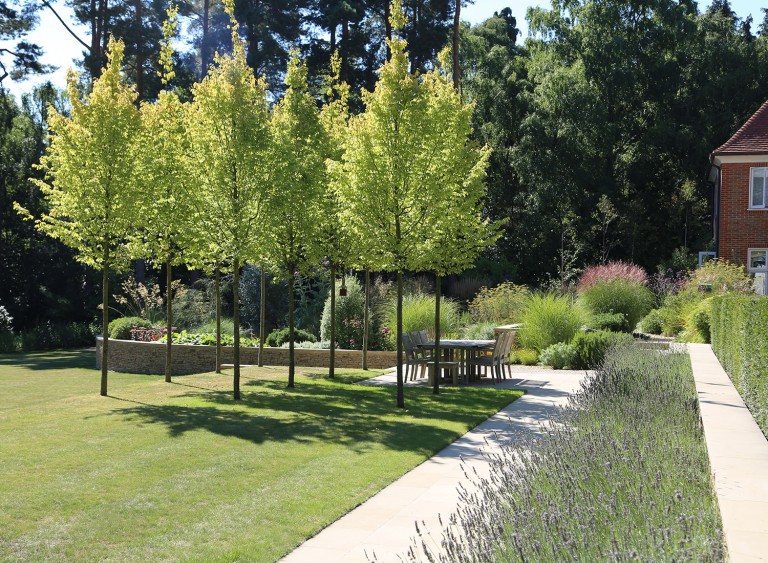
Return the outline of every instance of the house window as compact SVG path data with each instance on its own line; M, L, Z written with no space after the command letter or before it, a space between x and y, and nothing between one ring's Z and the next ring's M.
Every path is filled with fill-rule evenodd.
M762 248L764 249L749 249L748 254L748 260L749 270L753 272L764 272L768 271L768 249Z
M763 209L768 208L768 168L762 167L764 168L751 168L750 189L750 203L749 207L752 209Z

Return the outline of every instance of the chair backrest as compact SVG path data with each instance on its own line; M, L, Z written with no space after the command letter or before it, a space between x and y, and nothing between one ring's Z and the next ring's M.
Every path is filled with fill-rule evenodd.
M420 331L415 331L410 333L412 341L415 347L416 346L420 345L426 342L422 338L422 336Z
M500 332L497 337L495 342L493 351L492 356L495 362L504 356L507 344L507 332Z
M430 341L427 330L420 330L418 332L420 340L420 344L424 344Z
M504 354L509 355L514 347L515 343L516 335L516 331L506 331L505 333L507 336L507 340Z
M409 360L413 358L414 351L411 337L410 333L405 332L402 336L403 349L404 349L406 357Z

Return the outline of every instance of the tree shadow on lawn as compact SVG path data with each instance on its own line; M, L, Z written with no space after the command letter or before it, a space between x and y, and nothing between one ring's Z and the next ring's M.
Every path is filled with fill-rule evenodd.
M252 380L244 386L257 389L257 393L243 393L242 401L233 401L230 392L192 392L177 397L203 399L201 406L137 404L133 407L117 409L109 414L121 416L139 424L160 424L166 426L170 435L176 437L190 431L202 430L259 444L266 442L280 442L301 444L322 443L340 444L358 453L365 453L379 443L389 449L415 452L425 456L431 455L485 419L501 407L499 397L482 390L462 389L433 396L430 389L409 390L406 399L409 409L403 412L395 408L395 388L363 387L326 382L303 385L299 381L295 389L288 389L282 381ZM441 427L442 421L464 423L459 431ZM509 403L517 397L509 393Z
M7 366L21 367L33 370L82 369L96 369L95 348L83 348L79 349L65 349L37 352L5 354L0 355L0 367Z

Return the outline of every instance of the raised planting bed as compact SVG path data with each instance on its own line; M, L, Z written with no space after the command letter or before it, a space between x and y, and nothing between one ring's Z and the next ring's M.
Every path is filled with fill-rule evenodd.
M148 374L164 374L165 362L166 347L164 342L145 342L109 339L109 359L108 366L111 371ZM173 373L178 375L215 371L215 346L180 344L173 344ZM297 365L307 367L330 367L329 349L309 349L295 348L295 360ZM396 365L396 351L368 351L368 366L372 369L386 369ZM362 363L362 352L358 350L337 350L335 354L335 366L341 368L360 368ZM264 365L288 366L289 350L285 348L277 348L265 347L263 361ZM258 362L258 348L240 347L241 364L255 366ZM222 348L223 354L222 363L227 364L233 362L234 347L226 346ZM101 369L102 336L96 338L96 367Z

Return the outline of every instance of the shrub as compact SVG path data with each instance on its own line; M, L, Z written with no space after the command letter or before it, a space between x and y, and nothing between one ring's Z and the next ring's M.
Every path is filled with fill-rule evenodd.
M277 329L271 332L265 339L265 346L274 347L281 347L286 342L288 342L289 336L289 328L285 328ZM305 341L316 342L317 340L316 336L302 329L294 329L294 338L295 342L301 342Z
M572 344L561 342L550 346L543 351L539 357L539 364L557 369L570 369L576 366L578 361L578 353L576 347Z
M497 327L496 323L480 323L476 324L473 324L463 327L460 332L461 338L472 340L486 340L495 338L495 334L494 329Z
M621 327L622 332L632 332L639 321L646 315L653 305L654 299L652 292L645 286L637 283L630 283L619 279L611 281L597 281L580 290L580 299L593 314L623 314L625 321Z
M706 284L711 286L711 291L715 293L737 292L738 293L748 294L752 293L753 284L752 280L742 265L732 264L726 260L720 259L706 261L702 266L693 271L687 288L696 291L700 284Z
M552 293L530 295L521 318L523 325L519 332L521 347L534 349L539 353L548 347L559 342L570 342L582 325L582 315L573 305L569 298Z
M664 313L661 309L652 309L640 322L639 327L641 332L645 333L658 335L662 334L665 320Z
M7 352L15 352L16 347L12 324L13 319L7 311L4 306L0 306L0 353Z
M711 332L712 347L764 434L768 437L768 345L768 296L716 296L712 303Z
M629 284L646 285L648 281L647 273L640 266L620 261L613 261L603 265L597 265L586 268L580 277L577 287L579 293L595 284L617 281L622 281Z
M139 327L148 328L152 328L153 324L149 320L139 317L123 317L111 321L108 326L109 338L125 340L131 340L131 329Z
M628 323L624 314L620 313L602 313L591 315L589 327L598 330L604 330L616 332L624 331Z
M537 365L539 360L539 355L537 351L532 349L520 348L522 349L513 350L510 355L510 361L514 364L520 364L528 366Z
M18 337L18 345L23 351L44 350L62 348L71 348L94 345L94 338L98 328L87 323L54 323L50 321L23 332Z
M355 277L351 276L346 279L347 295L342 298L339 294L340 287L337 283L336 292L336 331L335 338L337 346L346 349L362 349L364 329L364 309L365 301L364 288ZM331 315L331 301L329 295L325 302L320 325L320 341L330 341ZM369 314L369 349L375 349L380 348L382 339L376 337L378 330L378 319L373 313L375 309L372 305Z
M711 339L710 331L712 306L712 298L704 300L697 304L688 317L688 321L686 327L689 332L693 335L694 339L705 343L709 343Z
M172 338L174 344L185 344L215 346L216 344L216 336L215 332L199 333L188 333L186 330L179 333L173 333ZM240 341L241 347L258 347L259 343L258 338L253 338L246 336L241 336ZM222 333L221 338L221 342L223 346L234 346L234 335Z
M435 325L435 297L421 294L411 294L403 296L403 332L409 332L421 330L426 330L433 334ZM442 337L458 334L460 319L459 305L453 300L446 298L441 300L440 324ZM386 325L390 329L389 344L394 350L396 334L396 298L386 306Z
M493 288L482 287L476 297L469 304L469 312L472 319L476 323L490 323L503 324L519 320L522 310L526 303L528 292L527 287L513 284L509 282L505 282Z
M596 331L594 332L580 332L573 340L572 344L575 349L577 356L574 367L578 369L594 369L600 366L604 359L606 354L611 348L632 343L633 339L630 334L601 331Z

